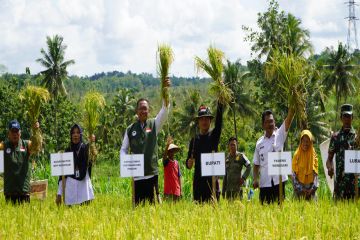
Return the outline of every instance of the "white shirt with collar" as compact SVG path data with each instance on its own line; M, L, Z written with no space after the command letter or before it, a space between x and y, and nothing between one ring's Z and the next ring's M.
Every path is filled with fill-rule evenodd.
M260 188L267 187L272 187L272 180L274 185L279 185L279 176L277 175L271 176L273 175L268 175L268 152L278 152L283 150L284 145L287 135L285 128L285 123L284 121L279 129L275 129L271 137L269 138L264 135L259 138L256 144L254 156L253 161L254 165L260 166ZM287 175L282 175L282 182L287 181L288 178Z

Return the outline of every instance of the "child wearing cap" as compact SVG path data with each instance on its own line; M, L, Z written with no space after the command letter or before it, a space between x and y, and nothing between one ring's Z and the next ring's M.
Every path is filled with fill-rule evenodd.
M174 156L180 149L177 145L173 144L171 139L169 139L163 155L164 177L164 199L167 200L173 201L177 201L180 199L181 193L181 182L180 177L181 177L179 165L178 161L174 159Z

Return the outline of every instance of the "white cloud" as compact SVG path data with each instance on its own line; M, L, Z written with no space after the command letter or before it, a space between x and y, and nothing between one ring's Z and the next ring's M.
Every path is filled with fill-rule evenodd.
M240 26L244 25L256 28L257 13L265 11L269 1L259 0L229 0L225 1L211 0L146 0L96 0L92 1L82 0L62 0L56 1L38 0L34 1L28 0L0 0L0 30L1 34L0 49L0 64L7 66L10 72L20 73L25 71L25 67L30 67L33 73L41 70L40 65L34 61L40 57L40 49L46 47L46 36L57 34L62 35L68 47L66 53L66 59L75 59L76 64L68 68L71 74L90 75L96 72L118 70L122 71L145 72L156 73L156 49L158 43L165 42L172 44L175 54L175 61L171 70L174 75L191 76L197 75L194 69L194 55L205 57L207 47L212 43L223 50L229 59L234 60L241 58L244 64L250 57L250 44L243 41L245 35ZM336 45L338 41L346 41L346 21L347 7L341 2L333 0L303 0L293 1L279 0L280 8L290 12L302 19L303 26L311 31L311 39L318 53L327 46Z

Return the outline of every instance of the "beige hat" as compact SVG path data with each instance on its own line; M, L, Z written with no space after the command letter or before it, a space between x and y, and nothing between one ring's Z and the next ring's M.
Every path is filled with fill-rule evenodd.
M171 150L179 151L181 149L176 145L171 143L168 148L167 150L169 150L167 151Z

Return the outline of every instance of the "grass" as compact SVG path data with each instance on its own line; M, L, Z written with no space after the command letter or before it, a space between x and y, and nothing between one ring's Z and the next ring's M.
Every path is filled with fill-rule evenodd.
M2 195L0 199L0 217L5 220L0 222L0 238L23 239L56 239L60 238L93 239L204 239L295 239L359 239L360 204L343 202L335 204L331 201L321 200L315 203L286 201L281 209L278 205L261 206L257 200L228 202L223 200L216 207L210 204L198 205L184 200L176 204L166 203L160 205L139 207L133 210L131 206L130 198L115 194L97 194L95 201L88 206L56 207L53 198L49 198L44 202L34 201L30 204L15 207L9 204L5 204Z
M111 162L98 162L94 167L92 180L94 185L96 198L89 206L58 207L54 204L55 199L57 178L50 177L48 198L43 202L34 199L30 204L15 206L5 203L4 197L0 194L0 218L4 220L0 222L0 239L66 239L70 238L83 239L247 239L359 239L360 204L352 202L333 202L324 182L321 177L321 185L318 191L319 198L317 202L294 201L291 196L292 192L291 184L287 184L287 198L281 208L277 204L261 206L256 189L254 199L230 202L222 198L218 205L206 204L196 204L191 201L191 191L192 171L183 169L184 198L176 204L166 202L160 205L151 206L149 205L132 208L131 200L130 179L119 178L119 167L117 161ZM36 175L43 179L50 170L46 168L43 172L37 170ZM163 175L161 166L159 171L160 189L162 189Z

